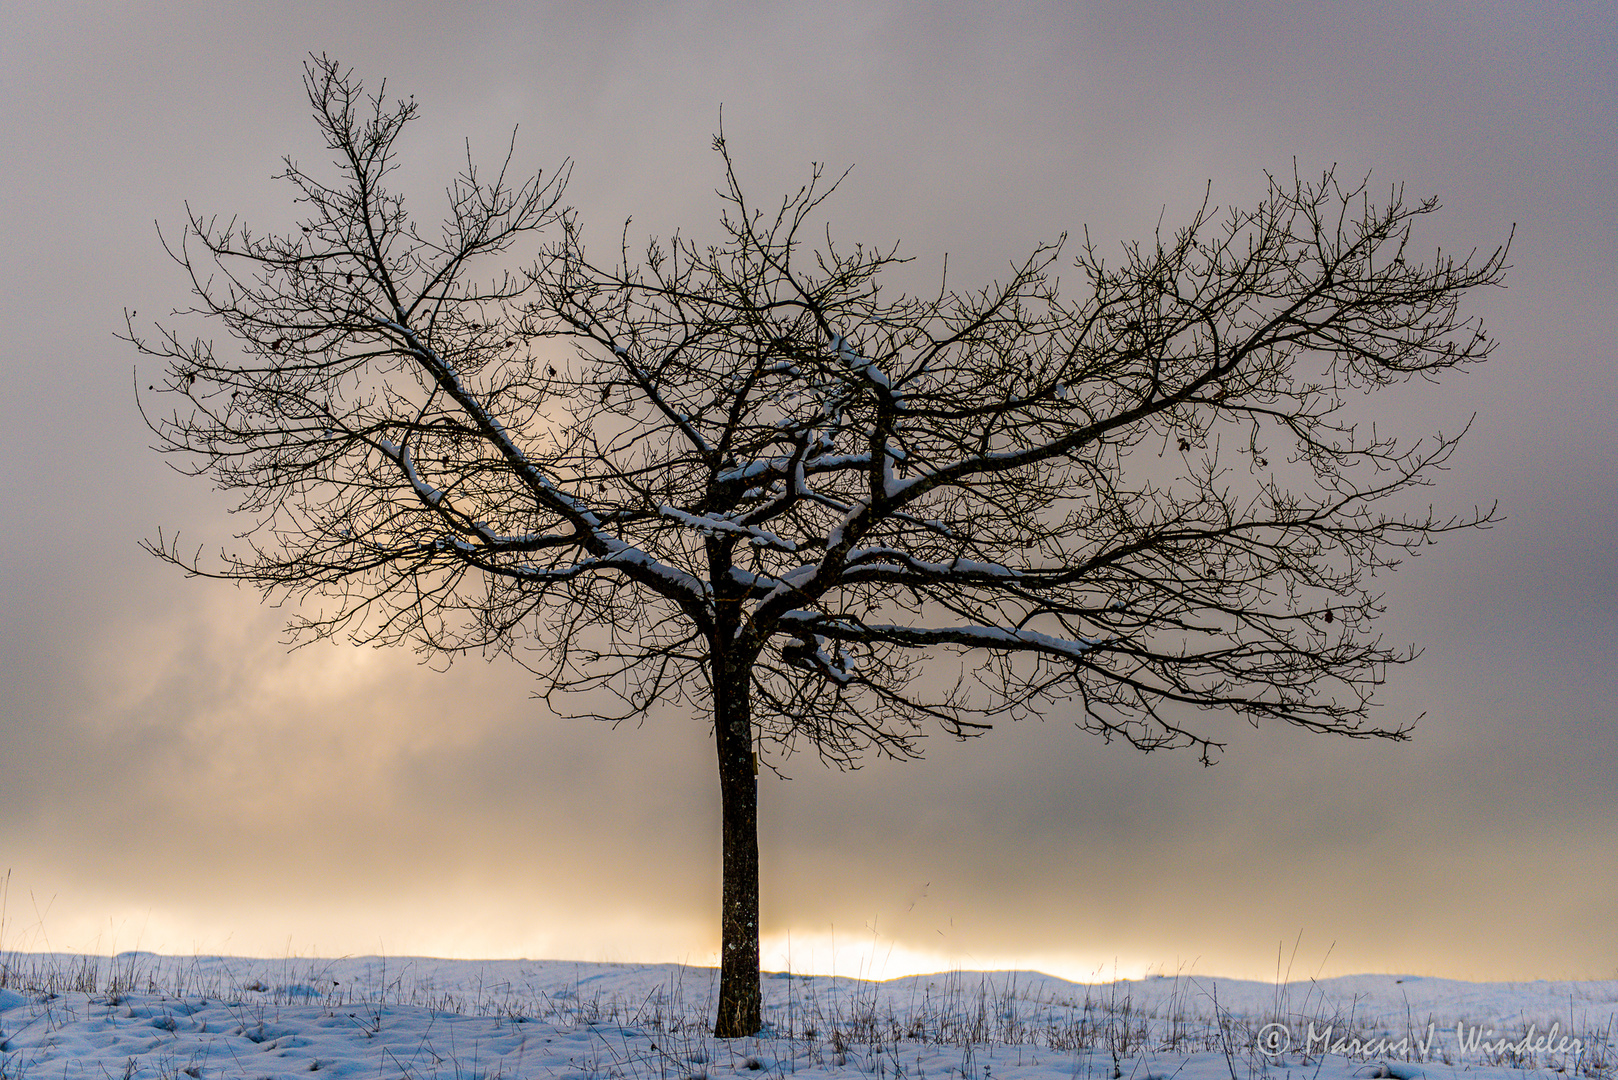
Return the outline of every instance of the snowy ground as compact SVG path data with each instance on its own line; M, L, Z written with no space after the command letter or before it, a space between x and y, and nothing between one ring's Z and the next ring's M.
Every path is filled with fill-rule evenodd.
M1417 977L1363 976L1281 984L1189 977L1084 985L1027 972L955 973L873 982L833 977L766 976L767 1031L757 1038L727 1041L708 1036L715 989L713 970L678 966L379 958L265 960L128 954L115 958L0 953L0 1080L88 1076L114 1079L308 1076L491 1078L547 1077L563 1080L719 1080L729 1076L987 1080L1342 1080L1375 1076L1515 1080L1546 1071L1610 1080L1618 1069L1618 981L1478 984Z

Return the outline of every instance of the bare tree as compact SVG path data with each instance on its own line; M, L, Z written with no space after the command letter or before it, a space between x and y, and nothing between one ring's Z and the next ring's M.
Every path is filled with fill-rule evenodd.
M1052 275L1063 244L1044 245L984 290L913 296L878 291L895 249L835 246L817 216L835 185L821 176L767 210L747 201L720 136L724 208L713 247L678 237L605 265L588 258L575 215L559 202L565 178L485 179L471 166L449 188L450 216L439 234L420 233L388 186L399 136L417 107L365 94L353 75L322 56L307 66L307 91L338 176L329 184L287 158L285 172L308 216L285 236L192 214L171 254L191 276L196 314L221 323L236 345L227 355L165 327L132 343L167 366L151 390L178 403L147 420L179 468L238 492L252 526L216 561L202 562L160 535L149 550L193 573L251 582L271 597L299 599L296 636L510 654L536 672L543 692L611 689L628 717L669 702L712 712L723 809L722 973L716 1035L744 1036L760 1029L756 768L804 746L842 767L870 752L909 759L928 728L969 736L999 719L1056 714L1141 748L1191 747L1209 761L1222 746L1197 720L1211 710L1343 736L1405 739L1409 726L1372 724L1369 695L1391 665L1414 658L1377 638L1373 575L1442 532L1486 524L1493 514L1400 516L1395 503L1447 461L1457 435L1405 445L1344 418L1361 393L1485 360L1494 345L1457 307L1462 292L1501 281L1507 255L1417 258L1410 227L1437 207L1333 178L1274 180L1256 209L1219 213L1205 203L1184 227L1107 261L1087 242L1074 255L1083 298L1064 300ZM516 242L544 229L527 268L499 272Z

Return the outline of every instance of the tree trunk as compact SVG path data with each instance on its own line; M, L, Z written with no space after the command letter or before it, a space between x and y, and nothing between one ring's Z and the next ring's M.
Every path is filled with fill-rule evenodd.
M715 657L715 724L721 794L723 852L720 987L715 1037L737 1038L756 1034L762 1027L759 948L759 868L757 826L757 783L753 755L749 692L749 672L745 666Z

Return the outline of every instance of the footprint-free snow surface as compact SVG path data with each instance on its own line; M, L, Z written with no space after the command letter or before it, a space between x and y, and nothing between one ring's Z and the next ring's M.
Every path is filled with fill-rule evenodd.
M1608 1079L1614 1077L1618 981L1483 983L1374 975L1272 984L1187 975L1086 985L1028 972L956 972L875 982L837 977L765 975L766 1028L758 1037L723 1041L710 1036L716 985L713 970L683 966L381 958L267 960L125 954L115 958L0 953L0 1080L89 1076L115 1079L310 1076L493 1078L547 1077L562 1080L720 1080L727 1077L838 1077L850 1080L1088 1080L1345 1080L1351 1078L1522 1080L1531 1072Z

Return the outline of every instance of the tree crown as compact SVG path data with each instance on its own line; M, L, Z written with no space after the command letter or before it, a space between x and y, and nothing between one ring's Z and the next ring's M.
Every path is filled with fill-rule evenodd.
M1185 722L1187 709L1212 709L1352 736L1403 737L1408 727L1369 723L1370 693L1387 666L1415 656L1376 637L1374 575L1443 531L1487 524L1493 514L1400 516L1383 509L1444 466L1458 434L1410 444L1360 431L1347 415L1359 394L1486 360L1494 344L1458 307L1463 292L1502 280L1506 247L1480 257L1415 256L1411 228L1438 205L1322 177L1273 179L1256 209L1219 212L1206 202L1183 227L1107 261L1086 241L1072 255L1083 295L1065 299L1054 277L1066 240L1039 247L992 286L916 296L881 290L897 249L839 245L815 230L831 184L823 173L767 210L748 201L722 135L714 140L725 173L717 243L674 237L604 266L587 255L576 214L561 203L566 176L485 179L472 164L448 188L449 215L436 235L422 234L387 185L414 104L366 95L352 75L322 56L308 65L307 90L337 174L330 182L285 161L305 220L284 236L192 214L171 254L189 273L199 315L219 322L240 347L228 356L166 328L130 340L168 366L158 392L179 405L147 420L178 466L236 492L253 526L207 566L160 535L149 548L183 567L307 600L296 634L415 645L440 656L490 649L518 656L550 690L611 687L632 716L662 701L708 704L722 671L744 673L760 740L789 750L801 740L843 766L868 750L908 757L931 721L958 735L1072 701L1080 726L1145 747L1220 745ZM539 255L523 270L487 273L533 233Z

